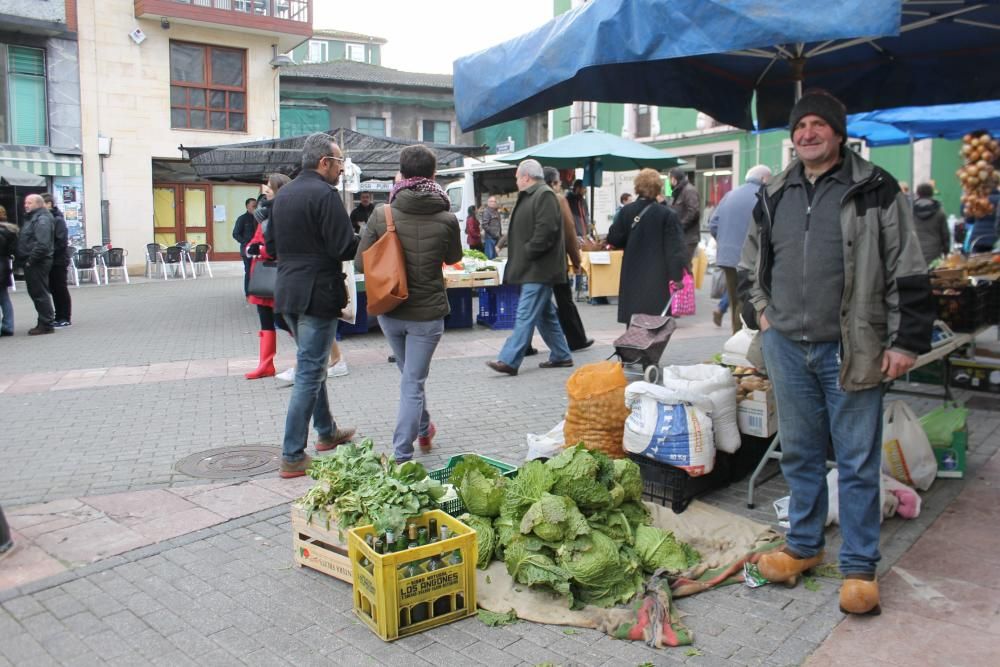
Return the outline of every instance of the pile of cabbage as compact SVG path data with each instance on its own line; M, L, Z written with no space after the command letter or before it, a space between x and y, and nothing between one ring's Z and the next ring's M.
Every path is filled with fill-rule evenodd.
M643 589L646 575L659 570L674 574L687 570L700 562L700 555L692 547L675 539L672 533L652 526L650 514L641 501L642 481L638 465L626 459L614 460L576 444L546 462L532 461L524 465L513 479L502 478L500 472L477 457L468 455L449 478L469 512L459 518L478 532L478 566L485 569L493 557L504 562L512 579L524 585L546 589L566 597L572 607L584 604L606 607L628 602Z

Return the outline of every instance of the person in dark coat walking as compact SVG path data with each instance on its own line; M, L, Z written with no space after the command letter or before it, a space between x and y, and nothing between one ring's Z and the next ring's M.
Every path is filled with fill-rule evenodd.
M928 264L932 261L948 253L951 245L949 229L947 219L940 202L933 198L934 192L933 186L928 183L922 183L916 188L917 198L913 204L914 224L923 257Z
M353 226L355 232L360 234L362 225L366 224L376 205L371 200L371 194L363 191L360 195L360 202L352 211L350 215L350 220Z
M593 338L588 338L574 301L571 286L568 281L555 284L553 288L559 322L571 351L585 349L594 343ZM544 167L545 183L555 192L558 198L563 222L566 253L570 260L576 275L582 274L580 245L575 229L575 223L568 202L563 194L558 170L552 167Z
M52 297L54 308L54 318L53 327L66 327L71 325L71 315L72 303L68 285L68 270L69 262L68 239L68 230L64 215L55 204L53 197L50 193L46 193L42 195L46 207L52 215L54 220L54 239L53 260L49 278L49 287Z
M24 206L27 215L18 239L17 258L18 263L23 266L28 292L34 303L38 318L36 326L28 331L29 335L49 334L54 332L54 310L48 284L54 249L54 218L45 207L43 198L37 194L31 194L25 197Z
M310 417L319 436L316 446L318 452L328 451L350 440L356 431L352 428L339 428L331 415L326 386L328 357L336 335L337 321L348 301L342 262L354 259L358 241L343 203L335 186L343 169L344 159L340 147L326 133L313 133L304 142L301 162L302 171L292 182L282 187L273 200L270 217L278 260L278 271L275 288L274 311L283 315L298 345L295 379L286 419L280 476L286 478L304 476L311 460L305 453Z
M672 190L672 199L671 206L677 215L683 231L688 257L687 261L689 266L700 240L700 227L701 201L695 186L689 182L685 171L681 168L675 166L669 173Z
M13 286L13 274L11 267L15 256L19 229L16 225L8 222L5 208L0 205L0 337L14 336L14 312L8 289Z
M257 223L254 217L254 212L258 203L257 198L247 198L245 202L246 212L238 217L233 228L232 236L239 244L240 255L244 264L244 295L249 296L248 290L252 258L247 256L246 247L250 242L256 231Z
M613 246L624 250L621 271L618 310L618 321L628 325L633 314L661 315L669 300L669 282L683 279L683 270L689 260L688 252L678 216L673 210L655 201L662 189L661 176L657 171L647 168L640 171L634 182L637 199L621 209L610 227L606 241Z
M573 359L564 334L560 326L553 298L553 286L567 281L566 253L562 217L557 196L543 181L544 174L540 162L530 159L520 163L516 172L516 181L519 192L508 229L508 260L504 273L504 284L521 285L514 330L506 341L496 361L488 361L487 365L496 372L515 376L531 341L533 330L536 326L550 350L549 360L539 363L540 368L572 367Z

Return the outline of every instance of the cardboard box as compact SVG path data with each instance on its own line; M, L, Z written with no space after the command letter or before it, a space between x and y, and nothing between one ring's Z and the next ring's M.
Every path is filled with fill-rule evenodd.
M959 479L964 478L966 470L966 460L968 436L967 428L953 432L952 442L950 446L942 447L932 447L939 467L936 478L952 478Z
M994 393L1000 393L1000 365L985 362L960 359L952 359L951 364L951 375L950 379L952 386L978 391Z
M766 391L754 391L749 398L738 403L737 420L739 430L742 434L757 437L768 437L774 434L778 428L776 408L773 389Z

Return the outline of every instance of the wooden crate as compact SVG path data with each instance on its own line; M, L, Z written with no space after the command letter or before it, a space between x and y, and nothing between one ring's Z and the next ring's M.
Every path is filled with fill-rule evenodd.
M450 273L444 273L446 288L475 288L499 285L499 273L495 270L486 270L467 273L461 272Z
M341 541L335 520L329 518L329 530L327 526L327 516L325 512L314 512L309 522L306 511L293 503L291 510L291 517L293 533L293 560L299 566L308 567L349 583L353 582L351 562L348 554L347 533Z

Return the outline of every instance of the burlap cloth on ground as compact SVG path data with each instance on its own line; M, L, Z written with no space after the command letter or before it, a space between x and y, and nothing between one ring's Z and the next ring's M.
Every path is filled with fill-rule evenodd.
M498 613L514 610L520 619L541 623L598 629L618 638L640 640L657 647L690 644L693 639L690 632L682 625L671 598L688 595L722 585L739 581L744 562L755 561L760 552L769 550L781 543L781 537L766 526L699 501L693 501L684 513L678 514L663 506L645 503L652 513L654 526L673 532L678 539L693 545L702 556L702 563L680 577L665 578L651 577L645 594L627 607L604 609L588 605L580 610L570 610L564 598L514 582L502 562L494 561L486 571L478 570L477 599L479 607Z

